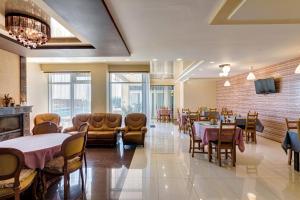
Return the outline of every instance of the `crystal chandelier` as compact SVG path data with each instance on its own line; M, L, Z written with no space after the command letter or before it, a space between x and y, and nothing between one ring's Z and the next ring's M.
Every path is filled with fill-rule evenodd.
M11 35L16 38L16 40L26 47L29 48L35 48L39 46L43 45L47 43L51 36L50 26L45 22L37 18L28 15L16 13L10 13L5 15L5 25L6 29L9 33Z

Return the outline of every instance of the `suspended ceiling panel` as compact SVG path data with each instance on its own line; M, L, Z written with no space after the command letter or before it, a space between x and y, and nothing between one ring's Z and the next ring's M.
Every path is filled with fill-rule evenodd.
M299 10L300 6L300 0L225 0L221 7L218 10L211 23L211 24L220 25L225 24L223 25L240 24L238 25L247 24L300 24L300 14Z
M54 22L55 29L65 29L63 32L56 31L57 35L51 39L47 45L34 49L28 49L19 44L18 42L9 36L7 32L5 32L5 4L11 0L4 0L0 2L0 48L23 56L32 57L84 57L95 56L100 57L121 56L129 56L130 54L128 49L120 33L103 1L95 0L84 1L80 0L43 0L30 0L42 8L46 12L58 22L58 24ZM60 35L60 34L66 35L64 37Z

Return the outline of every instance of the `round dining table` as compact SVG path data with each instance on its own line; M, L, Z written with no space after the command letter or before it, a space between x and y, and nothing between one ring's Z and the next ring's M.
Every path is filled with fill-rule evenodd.
M12 139L0 142L0 148L14 148L19 150L24 153L25 163L26 167L33 169L43 169L46 162L52 159L55 155L61 151L61 146L64 140L70 136L70 134L60 133L48 133L50 134L33 135L29 136L25 136Z

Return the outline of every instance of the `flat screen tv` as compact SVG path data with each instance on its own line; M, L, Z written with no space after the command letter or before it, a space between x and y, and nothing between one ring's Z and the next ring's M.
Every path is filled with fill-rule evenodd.
M276 93L275 82L273 78L268 78L266 79L259 79L255 81L255 84L256 94L263 94Z

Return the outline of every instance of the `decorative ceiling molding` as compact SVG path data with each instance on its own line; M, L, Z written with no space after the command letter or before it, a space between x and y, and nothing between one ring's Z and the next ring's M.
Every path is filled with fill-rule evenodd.
M210 23L212 25L246 25L273 24L300 24L300 17L298 20L297 18L283 19L274 17L273 19L234 19L233 16L237 13L242 12L241 7L246 4L249 0L225 0ZM257 1L259 5L260 2L262 7L262 3L266 3L263 1ZM256 10L253 10L253 14L255 15ZM292 4L292 1L289 1L290 4ZM268 8L271 9L271 7Z

